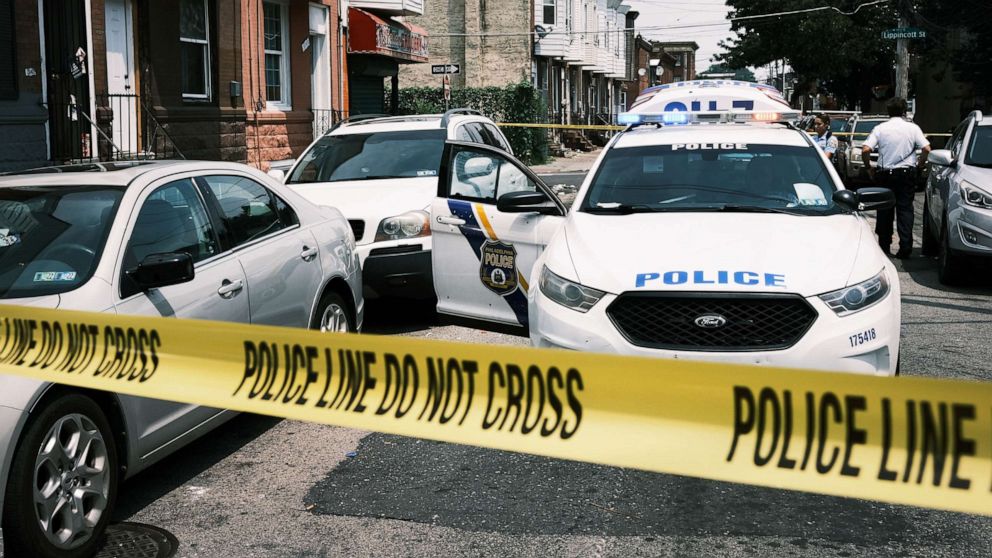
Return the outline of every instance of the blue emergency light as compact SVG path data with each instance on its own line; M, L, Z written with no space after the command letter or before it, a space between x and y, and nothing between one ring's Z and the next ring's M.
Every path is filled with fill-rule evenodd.
M617 119L620 125L635 125L651 123L666 125L681 125L707 123L737 123L760 122L774 123L796 121L802 114L798 111L758 112L754 111L669 111L654 113L621 113Z

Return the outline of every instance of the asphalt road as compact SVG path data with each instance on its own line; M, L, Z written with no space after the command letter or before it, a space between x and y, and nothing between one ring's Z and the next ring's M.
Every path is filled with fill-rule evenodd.
M171 531L181 542L180 556L224 557L361 556L963 556L992 556L992 518L648 473L253 416L241 416L125 485L115 519L149 523ZM992 380L992 274L976 280L975 286L951 289L938 284L933 260L918 255L898 263L903 296L902 365L903 374ZM439 324L429 306L390 302L370 304L365 332L506 344L527 344L522 338Z

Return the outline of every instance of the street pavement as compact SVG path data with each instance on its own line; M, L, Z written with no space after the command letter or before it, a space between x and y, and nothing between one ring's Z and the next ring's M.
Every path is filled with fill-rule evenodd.
M382 556L898 556L992 556L992 518L656 474L248 415L242 415L124 485L114 520L143 522L169 530L180 540L179 556L199 557ZM902 289L902 374L992 380L992 282L989 274L962 288L946 288L937 282L934 259L920 257L918 249L911 260L897 261ZM524 338L441 324L429 305L370 301L365 332L498 344L526 345Z

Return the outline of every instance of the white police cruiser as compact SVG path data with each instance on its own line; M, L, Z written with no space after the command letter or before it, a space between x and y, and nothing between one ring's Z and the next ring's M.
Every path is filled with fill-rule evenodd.
M439 195L432 206L433 265L439 312L468 319L528 327L533 346L890 375L899 369L900 299L897 271L879 248L862 212L895 204L890 190L845 191L838 175L809 137L789 122L798 117L774 89L752 83L703 80L647 89L621 121L630 126L612 139L590 172L569 211L529 169L505 152L476 144L448 141L442 162Z

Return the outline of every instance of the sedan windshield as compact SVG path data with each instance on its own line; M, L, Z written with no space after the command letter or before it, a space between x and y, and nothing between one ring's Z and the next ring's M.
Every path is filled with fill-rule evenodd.
M0 298L18 298L55 294L69 291L85 283L94 271L118 206L124 192L123 188L87 186L68 187L9 187L0 189Z
M330 182L437 176L445 140L445 129L424 130L334 135L324 136L307 152L290 177L288 183Z
M581 208L583 212L607 214L639 212L696 211L761 212L812 215L836 214L842 211L833 201L834 186L818 151L812 147L726 143L705 143L616 148L607 153Z
M965 162L970 165L983 167L992 168L992 126L980 126L975 128L975 131L972 136L971 144L968 149Z

